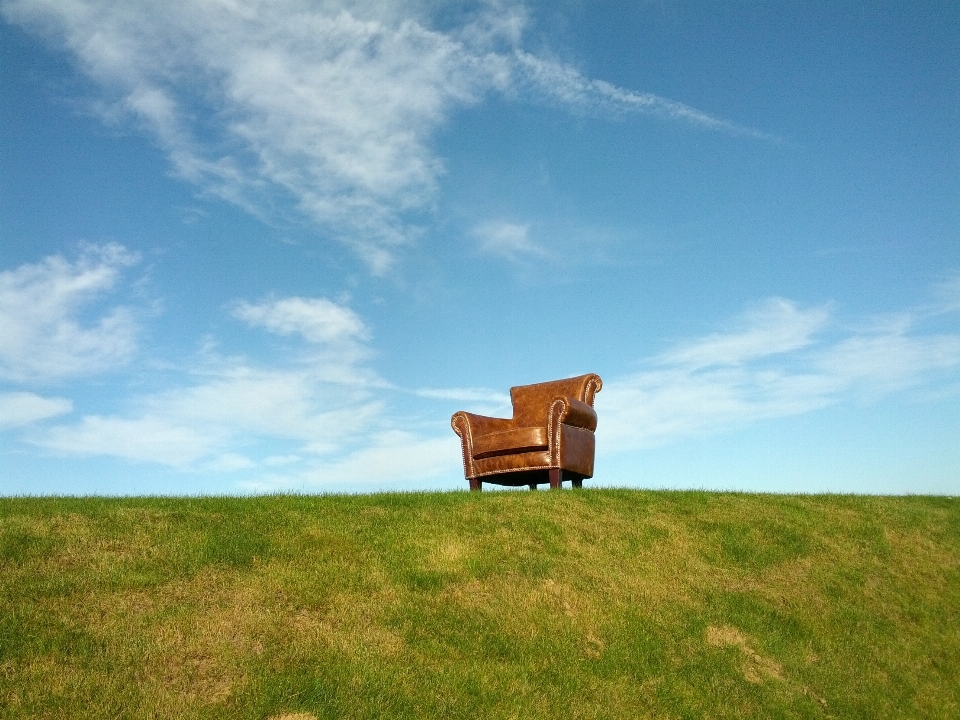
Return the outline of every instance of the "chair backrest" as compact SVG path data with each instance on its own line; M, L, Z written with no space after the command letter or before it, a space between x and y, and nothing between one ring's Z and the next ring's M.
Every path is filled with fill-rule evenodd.
M546 426L550 403L555 397L568 397L593 405L595 393L603 386L600 377L594 373L581 376L536 384L512 387L510 391L516 425L523 427Z

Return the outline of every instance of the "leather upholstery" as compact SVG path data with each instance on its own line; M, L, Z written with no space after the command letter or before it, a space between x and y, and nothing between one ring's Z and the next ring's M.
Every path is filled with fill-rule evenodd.
M538 428L520 428L492 433L475 437L473 441L473 457L476 459L523 452L548 450L549 444L546 428L536 427Z
M546 471L566 473L576 482L593 476L597 416L592 406L596 392L600 391L602 384L601 378L593 373L577 377L510 388L514 416L509 419L493 418L466 412L455 413L451 420L452 427L461 439L465 475L473 487L479 488L479 480L504 484L530 484L532 488L540 479L529 471Z

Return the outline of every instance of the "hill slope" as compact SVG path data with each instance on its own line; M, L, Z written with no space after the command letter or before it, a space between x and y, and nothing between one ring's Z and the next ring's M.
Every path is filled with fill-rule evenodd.
M0 499L0 717L234 718L301 717L691 718L960 717L960 500L941 498L810 497L596 490L548 492L187 499Z

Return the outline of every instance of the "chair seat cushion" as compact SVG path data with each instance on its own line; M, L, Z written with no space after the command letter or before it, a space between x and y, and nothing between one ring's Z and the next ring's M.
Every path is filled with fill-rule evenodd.
M548 439L546 427L530 427L514 429L484 435L473 438L473 458L478 459L502 455L543 450L548 449Z

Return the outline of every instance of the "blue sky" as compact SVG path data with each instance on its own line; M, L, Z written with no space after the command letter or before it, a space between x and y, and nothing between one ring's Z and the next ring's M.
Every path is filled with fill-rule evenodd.
M466 487L450 416L456 409L509 416L508 387L591 372L601 374L596 485L805 492L960 493L960 7L957 3L643 2L400 2L0 0L0 433L0 494L335 492Z

